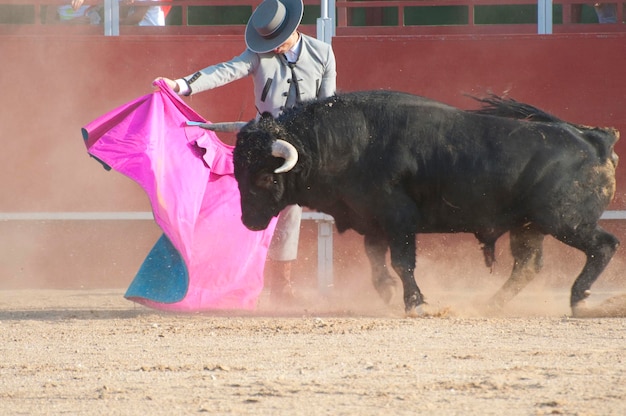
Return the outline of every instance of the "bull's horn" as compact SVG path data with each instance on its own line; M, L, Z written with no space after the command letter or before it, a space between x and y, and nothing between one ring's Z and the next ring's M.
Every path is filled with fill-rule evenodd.
M272 143L272 155L276 157L280 157L286 159L282 166L274 170L274 173L284 173L290 171L296 164L298 160L298 153L295 147L291 144L283 140L278 139Z
M205 129L218 132L239 132L240 129L248 123L246 122L222 122L220 123L201 123L193 124ZM190 125L189 121L187 125Z

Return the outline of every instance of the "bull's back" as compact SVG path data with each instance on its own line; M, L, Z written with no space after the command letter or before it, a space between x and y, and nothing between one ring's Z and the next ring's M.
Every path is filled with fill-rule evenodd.
M422 217L421 232L479 231L487 227L507 227L512 224L526 221L547 204L558 210L558 201L548 199L548 195L558 192L579 181L591 183L594 189L583 189L573 198L581 202L597 193L606 194L602 188L610 189L613 174L604 162L615 158L612 148L617 138L601 129L585 131L563 122L533 122L512 118L469 113L423 97L391 92L363 92L349 97L352 107L364 126L359 134L349 139L360 144L359 158L354 175L349 175L350 181L359 180L363 182L360 189L368 188L377 193L383 190L390 195L402 188L413 200ZM607 203L606 199L580 209L590 211L580 215L599 216ZM381 195L370 195L373 200ZM597 177L598 168L603 176Z
M600 131L582 132L579 127L562 122L532 122L513 117L504 117L468 112L420 96L390 91L366 91L346 94L328 99L314 105L314 110L307 122L313 121L317 135L313 140L329 183L345 198L358 200L353 205L362 206L362 201L392 200L399 191L411 198L422 219L421 232L478 231L487 227L506 227L513 223L525 221L548 202L545 197L578 181L587 181L596 167L602 167L604 177L591 181L597 189L605 186L613 173L607 167L604 158L612 159L614 139ZM595 215L606 201L602 200L595 206L589 208ZM592 195L596 189L582 190Z

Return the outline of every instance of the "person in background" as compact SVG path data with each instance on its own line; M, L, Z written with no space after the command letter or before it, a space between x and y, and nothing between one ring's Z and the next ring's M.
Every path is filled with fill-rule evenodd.
M269 112L277 116L284 110L302 101L333 96L336 91L336 65L334 53L330 45L301 33L297 30L302 18L304 6L301 0L264 0L254 11L248 21L245 32L246 51L229 61L210 66L187 76L174 80L159 76L155 81L162 80L179 95L190 95L221 86L250 75L253 79L255 102L258 113ZM265 270L272 303L289 304L294 300L291 272L292 266L297 256L302 208L293 204L281 211L268 254Z
M101 6L95 5L84 5L84 0L73 0L68 4L59 6L55 8L54 6L46 6L46 23L53 23L59 21L62 23L71 24L97 24L101 23L101 17L100 12Z
M594 9L598 18L598 23L617 23L617 3L594 3Z
M120 0L120 25L156 26L165 26L165 14L161 6L151 6L145 5L145 1L140 4L134 0Z
M100 24L102 20L97 6L82 6L75 10L71 5L65 5L57 7L55 18L63 23L80 24Z
M120 0L120 25L157 26L165 26L165 14L161 6L153 6L145 5L146 1L136 2L133 0ZM84 23L99 24L101 20L100 12L101 6L94 6L84 5L84 0L71 0L70 5L59 6L57 9L58 18L63 22L72 23Z

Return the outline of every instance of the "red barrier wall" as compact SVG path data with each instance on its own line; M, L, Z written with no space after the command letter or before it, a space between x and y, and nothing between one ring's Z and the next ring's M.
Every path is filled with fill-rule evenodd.
M119 105L151 91L151 81L157 76L178 77L240 53L243 43L241 36L21 36L17 33L0 37L0 54L2 58L0 131L3 147L0 158L2 168L0 212L85 211L149 211L146 196L134 183L118 174L105 171L86 154L80 133L81 126ZM476 104L464 94L481 96L491 91L533 104L566 120L582 124L612 126L626 132L626 81L622 71L626 64L626 39L624 33L596 35L569 35L337 37L333 40L338 66L338 86L341 91L368 89L397 89L434 98L466 109ZM125 222L92 223L0 221L0 287L24 287L62 283L65 287L96 286L126 287L160 233L157 227L147 221L130 227ZM187 99L191 106L211 121L250 119L255 113L250 80L244 80ZM353 245L362 245L352 234L336 237L338 279L346 262L340 255ZM624 164L618 168L618 193L611 209L626 209ZM308 239L304 243L303 270L316 263ZM608 225L624 242L626 234L620 221ZM617 153L626 154L624 140L617 145ZM477 261L483 262L478 247L474 242ZM360 256L357 262L367 272Z

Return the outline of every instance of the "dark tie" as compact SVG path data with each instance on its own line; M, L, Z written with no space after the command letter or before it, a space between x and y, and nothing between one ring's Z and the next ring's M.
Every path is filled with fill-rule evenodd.
M291 71L291 78L286 81L291 84L290 87L289 92L286 103L286 107L290 108L300 102L300 92L298 83L298 79L295 73L295 69L296 63L287 62L288 65Z

